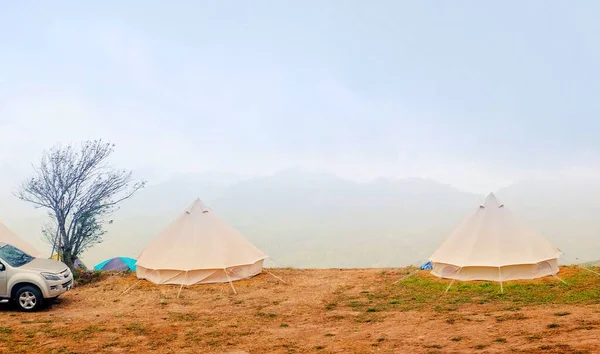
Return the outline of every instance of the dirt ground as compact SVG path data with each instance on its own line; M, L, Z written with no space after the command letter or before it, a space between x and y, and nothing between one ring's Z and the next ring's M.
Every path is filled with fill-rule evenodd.
M236 296L228 284L214 284L183 288L178 299L179 286L158 286L136 279L134 275L115 275L93 284L76 288L65 294L53 307L37 313L21 313L7 305L0 306L0 353L7 353L231 353L522 353L600 353L600 305L594 302L585 304L526 304L521 307L506 301L457 301L449 306L442 293L437 301L422 300L418 294L405 293L402 283L394 284L408 271L403 269L309 270L269 269L288 283L284 283L265 272L255 278L235 283ZM123 291L135 284L134 288L122 296Z

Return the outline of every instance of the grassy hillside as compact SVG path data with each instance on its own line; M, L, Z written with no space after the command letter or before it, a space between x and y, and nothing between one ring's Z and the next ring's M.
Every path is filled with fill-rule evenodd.
M445 294L449 281L438 279L423 271L402 281L396 282L414 269L338 269L314 270L269 269L288 282L284 284L265 272L254 278L234 283L237 291L235 296L228 284L201 285L183 288L178 299L179 286L156 286L145 281L137 282L133 275L107 275L99 282L76 288L62 297L61 302L41 313L25 314L0 306L6 316L0 327L0 352L19 353L153 352L158 353L454 353L472 352L493 353L507 352L540 353L595 353L600 346L600 277L579 268L563 267L560 274L566 285L551 277L529 282L507 282L501 295L498 284L486 282L457 283ZM134 288L123 296L123 291L135 284Z

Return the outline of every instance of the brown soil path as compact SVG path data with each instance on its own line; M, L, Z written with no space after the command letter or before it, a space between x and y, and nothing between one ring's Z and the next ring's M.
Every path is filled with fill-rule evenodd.
M600 304L574 305L556 304L513 306L504 302L462 303L451 307L419 302L417 294L413 302L399 307L386 297L401 289L393 285L407 270L364 269L360 270L302 270L274 269L274 273L290 283L285 284L265 273L252 279L234 283L239 295L233 295L228 284L215 284L184 288L178 300L178 286L158 286L142 281L126 295L119 295L137 281L134 276L110 276L98 283L74 289L63 296L60 302L47 310L31 314L18 312L5 305L0 306L0 353L253 353L537 353L600 353Z

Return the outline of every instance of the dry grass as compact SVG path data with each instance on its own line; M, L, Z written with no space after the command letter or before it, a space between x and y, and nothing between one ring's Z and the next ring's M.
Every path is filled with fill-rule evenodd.
M88 353L92 352L141 353L435 353L481 352L486 353L520 352L525 353L592 353L600 351L600 277L576 268L564 267L560 275L570 286L565 285L552 278L529 282L504 283L504 294L500 294L498 284L483 282L458 283L445 293L448 283L422 272L399 283L394 283L413 269L311 270L273 269L274 273L285 279L289 284L282 283L267 274L235 283L238 295L232 294L229 284L214 284L184 288L179 299L177 286L156 286L142 280L127 295L119 295L137 281L133 275L109 276L99 282L76 288L63 296L58 304L40 313L24 314L4 305L0 307L4 317L0 328L0 353Z

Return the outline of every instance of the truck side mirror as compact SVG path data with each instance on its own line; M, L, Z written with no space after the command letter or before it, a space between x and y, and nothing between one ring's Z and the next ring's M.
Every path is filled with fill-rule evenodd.
M0 263L0 271L5 271L6 268L5 268L4 264Z

